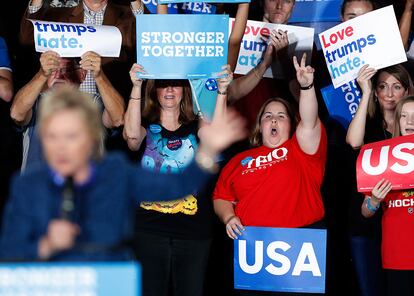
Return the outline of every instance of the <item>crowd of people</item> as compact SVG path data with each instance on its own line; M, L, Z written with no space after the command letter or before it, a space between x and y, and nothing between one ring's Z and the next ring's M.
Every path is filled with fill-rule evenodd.
M27 54L18 58L24 60L26 81L16 81L5 41L0 36L0 131L2 140L0 158L3 166L1 198L7 201L2 217L0 237L0 258L8 261L129 260L135 257L142 265L143 296L176 295L293 295L297 294L239 290L232 289L232 240L237 239L248 226L328 229L327 270L327 295L414 295L414 231L414 211L390 206L395 201L413 197L414 191L393 189L389 180L381 180L369 194L358 193L356 183L356 161L360 148L366 144L414 133L414 87L408 62L377 70L367 65L360 68L356 81L362 96L359 106L347 130L330 118L319 91L330 79L325 62L314 45L311 64L307 63L306 54L287 57L288 33L282 30L272 30L267 38L268 45L261 61L245 75L234 74L247 19L287 25L296 5L295 0L262 0L239 4L217 5L217 13L234 13L235 22L228 41L228 59L216 80L217 91L206 91L203 80L146 80L138 77L146 71L136 58L136 15L149 12L141 0L123 3L107 0L30 0L21 20L18 46ZM28 19L116 26L123 36L119 58L102 57L91 50L77 58L64 58L54 51L34 53L33 25ZM380 8L384 3L371 0L343 0L340 11L343 22ZM411 28L414 0L405 0L399 24L401 37L409 58L411 49ZM263 78L264 73L277 60L283 69L284 78ZM204 114L197 106L211 100L215 101L214 113ZM74 197L68 209L63 198L69 190ZM167 14L167 5L158 5L156 13Z

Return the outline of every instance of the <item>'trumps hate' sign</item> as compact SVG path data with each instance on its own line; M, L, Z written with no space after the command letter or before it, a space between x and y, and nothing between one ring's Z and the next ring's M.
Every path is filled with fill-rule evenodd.
M358 107L362 94L355 80L344 84L340 87L335 89L332 84L328 86L321 89L321 91L324 101L329 113L330 117L334 119L340 123L345 129L347 129L358 108Z
M140 77L154 79L184 79L217 77L218 72L220 72L223 65L227 64L228 38L228 16L224 15L188 15L184 17L181 15L137 15L137 60L144 68L147 73L139 75Z
M289 292L318 293L324 293L325 289L326 261L326 230L298 228L300 229L290 228L246 227L245 233L236 240L234 240L234 285L235 289L270 291Z
M414 134L368 144L362 147L357 162L357 183L359 192L371 192L374 186L383 178L391 182L393 190L408 189L414 188Z
M371 68L379 69L406 61L407 60L394 11L393 6L388 6L371 12L350 20L319 34L320 41L331 78L335 88L353 80L357 77L359 69L365 64L369 64Z
M95 296L111 296L115 295L130 296L141 296L141 274L139 265L134 262L115 262L113 263L32 263L0 264L0 295L14 296L31 295L54 296L82 295Z
M333 22L340 21L340 7L343 1L344 0L296 0L295 7L289 20L289 23L306 22Z
M111 26L103 26L74 23L67 23L47 22L35 20L31 20L34 27L34 37L35 47L37 52L44 52L50 50L57 52L62 57L78 57L88 51L93 51L103 57L119 57L122 40L122 36L118 28Z
M183 3L168 4L168 14L216 14L216 7L208 3L200 2L187 2ZM157 0L142 0L142 2L150 12L152 14L157 14Z
M273 29L287 31L289 43L286 57L279 54L279 59L275 59L272 65L266 71L263 76L265 77L286 78L286 72L292 72L294 69L292 59L294 55L300 58L305 51L307 54L307 64L310 64L314 37L314 29L303 27L268 23L249 20L246 25L243 39L241 44L235 73L240 74L245 74L261 62L263 56L269 44L265 40L270 34ZM234 25L235 19L231 18L229 25L229 30L231 31Z

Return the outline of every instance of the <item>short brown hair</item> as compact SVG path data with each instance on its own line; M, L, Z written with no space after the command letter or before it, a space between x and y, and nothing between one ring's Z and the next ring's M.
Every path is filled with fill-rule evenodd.
M156 89L158 84L156 80L148 80L146 85L144 105L143 112L143 117L150 122L160 123L161 107L157 97ZM178 120L180 124L188 123L195 119L195 115L193 109L191 88L188 80L180 80L183 86L183 96L180 103L180 114ZM160 80L160 82L168 83L168 81ZM177 81L174 82L177 83Z
M253 129L251 135L249 139L251 146L255 147L263 145L262 137L262 133L260 131L260 125L261 119L264 113L265 109L270 103L275 102L281 103L285 108L289 117L290 122L290 126L289 139L293 135L296 130L298 120L298 116L296 110L291 103L282 98L277 97L269 99L264 103L259 111L254 128Z

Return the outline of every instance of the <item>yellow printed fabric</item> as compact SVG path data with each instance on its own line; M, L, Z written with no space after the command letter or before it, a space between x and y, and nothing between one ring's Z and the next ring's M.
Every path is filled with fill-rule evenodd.
M181 199L171 201L163 202L141 202L140 207L147 210L152 210L163 213L167 214L171 214L182 213L188 215L195 215L198 209L197 204L197 199L193 195L189 195Z

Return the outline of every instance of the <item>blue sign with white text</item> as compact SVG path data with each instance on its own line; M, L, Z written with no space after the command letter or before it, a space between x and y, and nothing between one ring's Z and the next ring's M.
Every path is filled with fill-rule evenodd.
M246 227L246 229L240 237L234 241L234 287L237 289L266 291L312 293L325 293L326 259L326 230L320 229L292 228Z
M333 22L340 21L340 7L343 1L344 0L296 0L295 7L289 20L289 23L304 22Z
M321 89L321 91L324 101L329 113L330 117L337 121L347 130L350 123L358 108L362 93L356 84L355 80L340 86L336 90L332 84L328 86Z
M57 296L64 295L85 295L108 296L118 295L127 296L141 296L141 272L139 264L135 262L112 262L110 263L24 263L0 264L0 295L16 296L27 295Z
M174 3L168 4L168 14L216 14L216 6L203 2L186 2L184 3ZM157 0L142 0L142 2L150 12L152 14L157 14Z
M185 79L208 78L216 78L221 69L221 67L227 63L228 43L228 15L188 15L184 17L180 15L137 15L137 62L144 67L146 73L140 74L139 77L153 79Z

